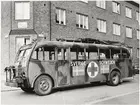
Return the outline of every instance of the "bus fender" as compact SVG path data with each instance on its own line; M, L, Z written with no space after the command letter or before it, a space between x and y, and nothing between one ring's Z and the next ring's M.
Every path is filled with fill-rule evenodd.
M35 77L31 84L31 88L34 88L34 84L37 79L38 78L43 75L45 75L51 78L53 84L53 88L55 84L53 78L48 74L42 73L44 74L41 74Z
M118 71L120 74L121 80L122 78L122 74L120 69L118 68L112 68L109 73L108 78L107 76L107 81L111 80L110 79L110 75L112 71Z

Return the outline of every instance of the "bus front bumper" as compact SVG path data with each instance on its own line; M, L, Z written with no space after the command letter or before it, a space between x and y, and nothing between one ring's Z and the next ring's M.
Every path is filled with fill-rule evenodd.
M11 67L6 67L5 71L6 73L6 80L5 85L7 86L16 87L20 87L23 83L24 79L21 75L20 77L16 72L16 68L15 70L14 66L9 66Z

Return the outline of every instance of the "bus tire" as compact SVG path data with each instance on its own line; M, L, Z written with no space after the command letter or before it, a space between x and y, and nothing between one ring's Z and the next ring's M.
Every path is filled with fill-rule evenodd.
M113 86L117 86L120 82L120 73L117 71L112 71L110 75L110 81L106 84Z
M21 87L21 90L25 91L23 92L32 93L33 92L33 88L29 88Z
M45 75L41 75L40 78L39 76L35 82L34 86L34 90L36 94L41 96L46 95L47 95L52 91L52 87L53 85L52 81L50 77Z

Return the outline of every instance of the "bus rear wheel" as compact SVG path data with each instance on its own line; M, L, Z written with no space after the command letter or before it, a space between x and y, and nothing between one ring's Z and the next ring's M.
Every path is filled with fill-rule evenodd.
M120 73L117 71L112 71L110 75L110 80L108 84L112 86L117 86L120 82Z
M40 75L42 76L38 77L36 81L35 80L34 90L36 94L41 96L46 95L48 95L52 90L52 84L53 86L52 81L50 77L45 75Z

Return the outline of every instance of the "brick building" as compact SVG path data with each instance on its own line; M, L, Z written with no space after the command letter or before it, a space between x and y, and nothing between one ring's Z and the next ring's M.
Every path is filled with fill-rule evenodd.
M138 64L139 52L139 13L139 4L135 2L131 1L86 1L80 0L82 1L1 1L1 58L1 62L2 70L7 66L13 64L17 49L22 45L30 43L33 39L38 38L38 35L44 35L47 40L56 40L56 38L91 38L104 40L117 41L124 43L128 45L132 54L133 60L134 63Z

